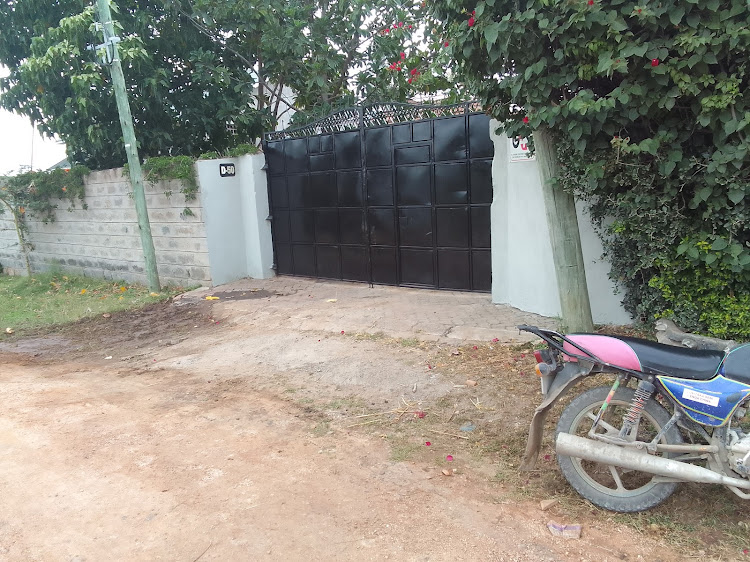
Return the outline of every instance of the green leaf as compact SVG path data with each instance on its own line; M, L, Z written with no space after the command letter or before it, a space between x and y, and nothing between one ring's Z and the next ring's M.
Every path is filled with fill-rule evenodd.
M696 195L700 201L707 201L710 196L712 195L713 189L713 188L709 186L705 186L701 188L696 192Z
M493 46L497 40L499 32L499 23L493 23L485 28L484 33L485 39L489 47Z
M725 249L728 245L727 241L724 239L719 237L718 239L717 237L711 246L711 249L715 251L720 251Z
M678 25L682 19L685 13L685 7L678 4L669 11L669 16L670 22L674 25Z
M728 198L736 205L740 203L745 197L745 193L744 189L732 189L727 194Z

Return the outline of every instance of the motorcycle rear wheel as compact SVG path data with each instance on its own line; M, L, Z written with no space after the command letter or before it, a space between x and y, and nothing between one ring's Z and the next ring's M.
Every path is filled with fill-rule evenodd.
M580 495L599 507L618 512L639 512L655 507L664 501L676 490L678 483L661 481L655 475L566 456L558 455L558 463L565 478ZM586 437L600 408L610 391L610 387L598 387L585 392L573 400L563 412L557 424L556 435L562 432ZM635 392L629 388L619 388L607 408L597 428L597 434L615 437L619 434L623 419L629 408ZM634 436L638 441L651 442L672 416L652 397L646 403ZM683 440L678 428L674 426L662 436L660 443L681 444Z

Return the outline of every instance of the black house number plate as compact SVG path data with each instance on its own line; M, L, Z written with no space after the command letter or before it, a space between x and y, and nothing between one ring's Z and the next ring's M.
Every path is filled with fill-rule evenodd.
M219 165L220 169L220 177L234 177L236 174L236 169L235 164L231 163L223 163Z

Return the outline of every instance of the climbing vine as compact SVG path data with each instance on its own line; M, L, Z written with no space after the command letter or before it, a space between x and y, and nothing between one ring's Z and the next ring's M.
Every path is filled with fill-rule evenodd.
M0 188L0 215L7 212L11 214L19 244L26 262L27 273L31 275L29 253L33 248L27 238L28 227L26 221L27 217L33 216L45 223L55 220L55 212L60 201L67 201L70 209L78 202L82 204L83 209L87 208L84 199L84 179L91 171L83 166L74 166L70 170L60 169L45 171L28 172L14 176L3 178Z

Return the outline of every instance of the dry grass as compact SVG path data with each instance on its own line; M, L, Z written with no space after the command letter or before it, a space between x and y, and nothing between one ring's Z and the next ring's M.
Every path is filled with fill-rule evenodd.
M513 498L537 501L551 497L559 498L556 509L568 517L584 523L604 519L626 524L644 534L665 542L673 547L693 551L710 551L713 558L731 560L743 555L741 551L750 547L750 530L740 525L750 520L750 505L722 487L686 484L663 505L644 513L628 515L616 514L597 508L576 494L561 476L557 466L552 441L554 426L564 406L577 392L565 399L550 412L545 430L545 440L536 471L521 474L518 469L525 448L528 428L535 406L542 400L538 379L534 374L533 344L513 346L482 344L457 347L421 342L414 344L382 337L378 339L387 345L416 348L423 351L426 367L439 373L454 384L453 392L430 403L404 403L388 411L376 412L363 410L358 417L345 416L341 425L349 427L363 421L369 422L353 428L386 436L392 446L392 461L410 460L435 466L445 465L447 454L455 458L451 466L478 471L502 488L504 494ZM585 381L585 387L611 385L611 377L601 376ZM476 386L467 386L467 380L476 381Z

